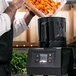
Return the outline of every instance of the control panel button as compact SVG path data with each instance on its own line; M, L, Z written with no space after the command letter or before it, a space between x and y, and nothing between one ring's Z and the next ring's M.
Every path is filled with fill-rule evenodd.
M36 59L35 62L38 63L39 61L39 59Z
M49 54L49 56L52 56L52 54Z
M51 61L53 60L48 60L49 63L53 62Z
M48 60L52 60L52 57L48 57Z
M37 54L36 57L39 58L39 54Z

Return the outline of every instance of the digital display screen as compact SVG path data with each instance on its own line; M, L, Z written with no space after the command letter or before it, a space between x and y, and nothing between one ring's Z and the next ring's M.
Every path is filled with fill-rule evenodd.
M47 62L47 54L40 54L40 62L45 63Z

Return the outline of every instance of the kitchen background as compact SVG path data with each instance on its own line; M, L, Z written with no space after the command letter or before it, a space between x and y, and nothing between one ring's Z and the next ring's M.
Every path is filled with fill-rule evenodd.
M28 47L37 47L38 45L38 39L39 41L38 34L38 22L37 21L39 17L37 16L35 16L31 21L29 25L30 25L30 28L22 33L22 34L17 37L13 39L13 50L16 50L21 53L24 52L22 53L26 52L27 54L28 50ZM75 45L76 37L76 0L68 0L67 4L63 7L61 11L60 11L54 16L57 17L65 17L66 19L66 34L67 44L73 43L73 41ZM26 10L25 6L24 6L18 10L15 17L19 19L20 18L24 16L25 13L26 15L27 8ZM10 0L6 0L10 3L12 1ZM74 55L75 55L74 57L76 57L76 55L75 54L76 54L74 50ZM75 51L76 50L75 47L74 49Z
M60 11L54 16L59 17L65 17L66 19L66 34L67 44L71 43L75 41L76 41L76 20L75 22L76 18L75 20L76 16L76 3L75 5L76 1L74 0L68 0L67 4L63 7L61 11ZM30 25L30 28L26 31L25 31L20 35L12 40L15 42L13 44L14 47L19 47L34 46L38 46L38 22L37 21L39 17L37 16L35 16L31 21L29 25ZM27 10L24 5L23 7L18 10L16 14L16 18L18 19L22 17L23 17ZM7 0L9 2L12 0Z

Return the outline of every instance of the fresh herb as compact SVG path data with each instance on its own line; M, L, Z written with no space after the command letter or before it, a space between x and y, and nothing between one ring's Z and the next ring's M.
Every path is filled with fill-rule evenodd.
M25 53L19 53L18 51L14 50L13 53L13 55L11 63L17 70L19 72L26 72L26 66L27 58L27 54Z

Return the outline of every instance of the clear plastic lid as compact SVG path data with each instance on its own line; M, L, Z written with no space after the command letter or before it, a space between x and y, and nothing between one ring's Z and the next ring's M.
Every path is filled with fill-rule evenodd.
M67 0L26 0L26 5L31 11L34 12L36 15L38 15L39 17L49 17L49 16L52 16L55 15L58 11L61 10L62 7L66 4ZM40 2L43 1L43 4ZM50 7L48 8L48 7ZM49 8L51 8L49 9ZM38 8L37 8L38 7ZM45 9L44 8L45 8Z

